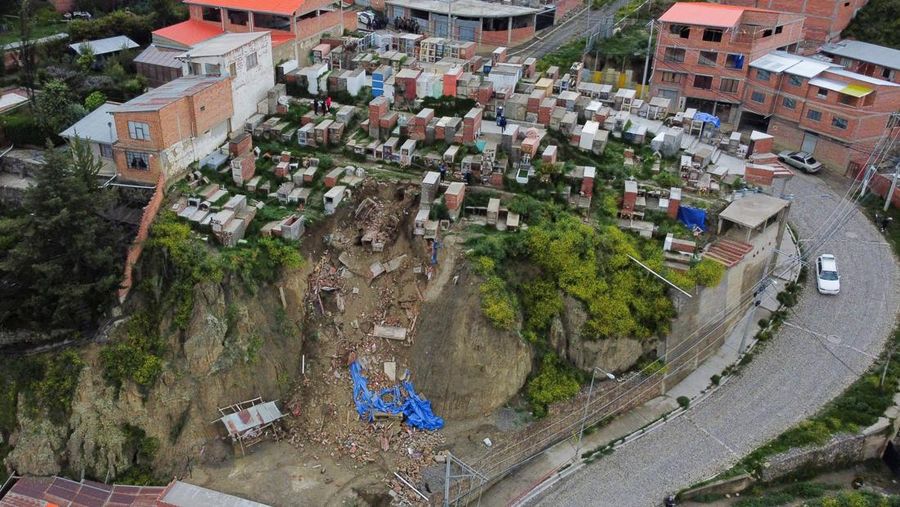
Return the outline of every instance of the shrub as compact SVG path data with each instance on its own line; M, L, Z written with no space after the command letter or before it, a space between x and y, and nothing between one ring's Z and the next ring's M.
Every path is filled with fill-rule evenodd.
M721 376L717 374L713 375L712 375L710 379L711 383L715 386L719 386L721 381Z
M0 117L0 125L7 140L17 146L44 146L46 137L43 127L39 125L35 117L30 114L13 114Z
M697 285L712 287L718 285L725 273L725 268L721 263L705 258L691 268L690 275Z
M34 385L34 393L42 407L46 409L48 416L55 421L64 421L67 417L84 362L74 350L64 350L45 362L43 378Z
M691 399L686 396L679 396L676 400L680 407L684 408L682 409L687 409L690 405L690 400Z
M92 111L96 109L105 103L107 99L104 93L100 91L94 91L85 98L84 102L84 106L88 111Z
M538 374L530 379L527 385L527 394L536 416L540 417L546 414L546 407L551 403L570 398L577 394L580 388L579 382L574 374L564 368L555 354L549 353L543 357L540 369Z
M514 328L517 320L517 312L514 303L514 299L507 289L504 280L496 276L492 276L480 285L481 303L482 311L491 323L498 328L503 329L510 330Z
M164 343L159 334L156 321L151 314L145 311L141 311L134 314L126 325L126 337L106 346L101 352L100 356L104 371L104 377L115 386L119 387L127 380L133 381L145 391L152 387L158 377L162 372L163 361L161 356L164 351Z

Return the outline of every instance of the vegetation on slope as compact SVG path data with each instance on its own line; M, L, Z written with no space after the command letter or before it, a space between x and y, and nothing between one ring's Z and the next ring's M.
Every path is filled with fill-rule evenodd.
M895 0L870 0L859 12L842 34L842 38L849 38L897 49L900 48L900 3Z

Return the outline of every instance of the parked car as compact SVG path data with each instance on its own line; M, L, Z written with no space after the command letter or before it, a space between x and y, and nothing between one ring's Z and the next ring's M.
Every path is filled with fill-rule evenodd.
M778 154L778 159L783 162L807 173L813 174L819 172L823 165L808 153L800 151L789 151L785 150Z
M372 25L375 19L375 14L371 11L362 11L357 13L357 18L358 22L368 28Z
M816 278L818 291L823 294L838 294L840 291L840 278L836 264L835 256L830 254L823 254L818 257L816 263Z

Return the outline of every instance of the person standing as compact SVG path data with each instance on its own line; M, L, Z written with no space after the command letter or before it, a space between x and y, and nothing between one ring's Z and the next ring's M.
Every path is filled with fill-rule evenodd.
M317 117L319 113L319 104L318 99L315 98L313 99L314 113Z
M332 100L330 96L327 96L325 100L325 111L329 113L331 108Z

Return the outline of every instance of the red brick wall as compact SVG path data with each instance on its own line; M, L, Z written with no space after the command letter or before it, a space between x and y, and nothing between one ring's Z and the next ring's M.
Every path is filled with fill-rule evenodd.
M515 46L528 41L534 37L535 31L534 24L526 27L511 30L491 31L481 31L481 43L485 45L498 46ZM511 32L511 42L508 40Z
M336 35L342 35L340 32L340 25L342 20L340 11L334 11L320 15L316 17L302 20L297 26L298 34L298 38L305 39L326 31ZM350 12L355 17L355 13ZM350 29L355 29L355 25Z
M806 19L803 27L805 39L819 42L823 42L837 38L841 32L849 23L855 10L865 5L866 0L852 0L848 2L831 0L723 0L723 3L734 5L750 6L805 15Z
M559 0L556 4L556 20L558 24L559 20L569 12L583 5L582 0Z
M127 296L132 286L132 275L133 267L138 261L143 250L144 242L148 238L150 226L155 218L163 201L164 193L163 178L158 178L153 196L145 208L141 220L137 234L128 251L121 286L117 293L120 302L123 302Z
M881 174L876 174L873 178L870 184L871 191L884 199L890 189L891 183L891 178ZM900 208L900 186L894 191L891 201L894 208Z

